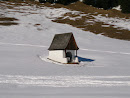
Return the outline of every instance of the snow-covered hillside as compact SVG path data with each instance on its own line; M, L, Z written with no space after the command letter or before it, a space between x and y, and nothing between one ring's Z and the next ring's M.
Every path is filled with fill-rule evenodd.
M24 3L20 6L8 5L14 7L9 9L5 3L1 3L0 15L3 17L13 17L17 19L18 25L4 26L0 25L0 98L67 98L114 98L125 98L130 96L130 61L130 42L121 40L108 38L101 35L96 35L90 32L84 31L66 24L61 24L53 22L50 20L60 17L68 12L77 13L77 11L71 11L67 9L63 8L56 8L44 7L30 6ZM79 65L67 65L55 63L47 60L48 52L48 48L52 40L54 35L58 33L66 33L68 32L73 32L77 43L79 47L78 55L81 62Z

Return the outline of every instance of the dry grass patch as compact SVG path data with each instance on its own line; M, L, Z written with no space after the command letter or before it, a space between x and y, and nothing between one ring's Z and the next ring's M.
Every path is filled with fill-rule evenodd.
M112 27L115 25L110 25L110 26L107 24L102 23L104 22L97 22L90 24L92 23L88 23L84 22L88 19L87 18L83 18L73 21L75 20L70 20L69 18L67 19L62 19L64 20L61 19L53 20L54 22L63 23L69 24L75 27L80 28L85 31L89 31L94 33L97 34L101 34L105 36L107 36L113 38L122 39L126 40L130 40L130 31L129 30L125 30L123 29L121 30L120 28L116 28ZM104 27L101 25L108 25L108 27Z
M2 17L4 18L0 18L0 21L17 21L19 19L7 17Z
M18 25L18 23L12 22L2 22L4 23L0 23L0 25L5 26Z
M1 18L0 19L0 25L5 26L17 25L19 24L13 21L18 21L18 19L9 17L3 17Z

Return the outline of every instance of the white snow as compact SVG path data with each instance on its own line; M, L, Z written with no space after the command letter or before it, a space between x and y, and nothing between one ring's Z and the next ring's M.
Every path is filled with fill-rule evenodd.
M61 24L52 22L51 20L62 16L65 12L76 13L66 9L60 8L55 9L46 7L38 8L35 6L29 6L17 6L12 9L5 9L0 11L0 13L7 17L13 17L18 19L17 23L19 23L18 25L6 26L0 26L0 97L3 98L67 98L125 98L129 98L130 94L130 42L111 38L105 37L101 35L96 35L90 32L84 31L66 24ZM67 32L73 32L74 36L79 47L78 55L81 62L79 65L70 65L55 63L46 59L48 55L48 48L55 34L60 33L64 33ZM95 17L97 21L103 21L111 25L113 23L110 21L114 21L114 25L118 27L122 27L125 29L130 29L129 24L129 20L112 19L106 18L102 16ZM5 5L0 5L1 6L7 6Z
M93 16L95 19L95 21L103 22L110 25L115 25L112 27L116 28L125 29L130 31L130 19L126 19L115 17L117 18L112 18L106 17L99 15L97 16Z
M121 5L119 5L116 7L111 8L119 11L123 10L121 9Z
M45 87L43 86L52 87L86 87L90 86L95 87L100 87L104 86L108 87L115 86L130 86L130 76L104 76L106 77L102 76L91 76L93 77L89 76L27 76L13 75L15 76L11 75L0 75L1 79L0 77L0 84L16 85L23 86L41 86Z

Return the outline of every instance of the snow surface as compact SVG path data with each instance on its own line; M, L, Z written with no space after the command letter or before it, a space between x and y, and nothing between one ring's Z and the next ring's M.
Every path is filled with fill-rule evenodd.
M130 98L130 48L130 42L126 41L108 38L101 35L96 35L90 32L84 31L66 24L61 24L52 22L51 20L61 16L66 12L76 13L63 8L59 8L55 9L46 7L38 8L34 5L35 6L16 6L12 9L7 9L5 6L5 9L0 11L0 13L7 17L14 17L18 19L18 25L8 26L0 26L0 98L67 98L126 98ZM70 65L55 63L47 59L48 53L48 48L55 34L60 33L64 33L67 32L73 32L77 43L79 47L78 55L81 62L79 65ZM100 21L106 21L106 19L100 20L97 18ZM129 25L126 29L130 29ZM127 20L125 21L127 25Z
M95 21L103 22L110 25L115 25L112 27L116 28L125 29L130 31L130 19L118 18L119 17L112 18L101 16L100 14L97 16L92 16L97 20Z
M116 7L111 8L119 11L123 10L121 9L121 5L119 5Z

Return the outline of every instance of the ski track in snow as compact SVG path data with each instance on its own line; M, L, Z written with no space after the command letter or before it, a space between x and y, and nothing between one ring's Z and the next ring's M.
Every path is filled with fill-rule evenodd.
M91 49L82 49L82 48L79 50L90 51L101 52L106 53L119 54L123 54L130 55L130 53L120 52L108 51L95 50Z
M0 42L0 45L4 45L17 46L21 46L34 47L42 47L40 48L44 47L48 47L46 46L38 45L26 44L20 44L8 43L4 43Z
M17 46L23 46L32 47L36 47L40 48L49 47L47 46L38 45L26 44L18 44L10 43L6 43L0 42L0 45L4 45ZM130 53L123 52L119 52L109 51L95 50L91 49L86 49L80 48L80 50L87 51L100 52L105 53L118 54L130 55Z
M22 86L35 86L46 87L44 86L49 87L89 87L87 86L92 87L105 87L122 86L130 86L130 76L30 76L14 75L0 75L0 87L5 85L9 85Z

